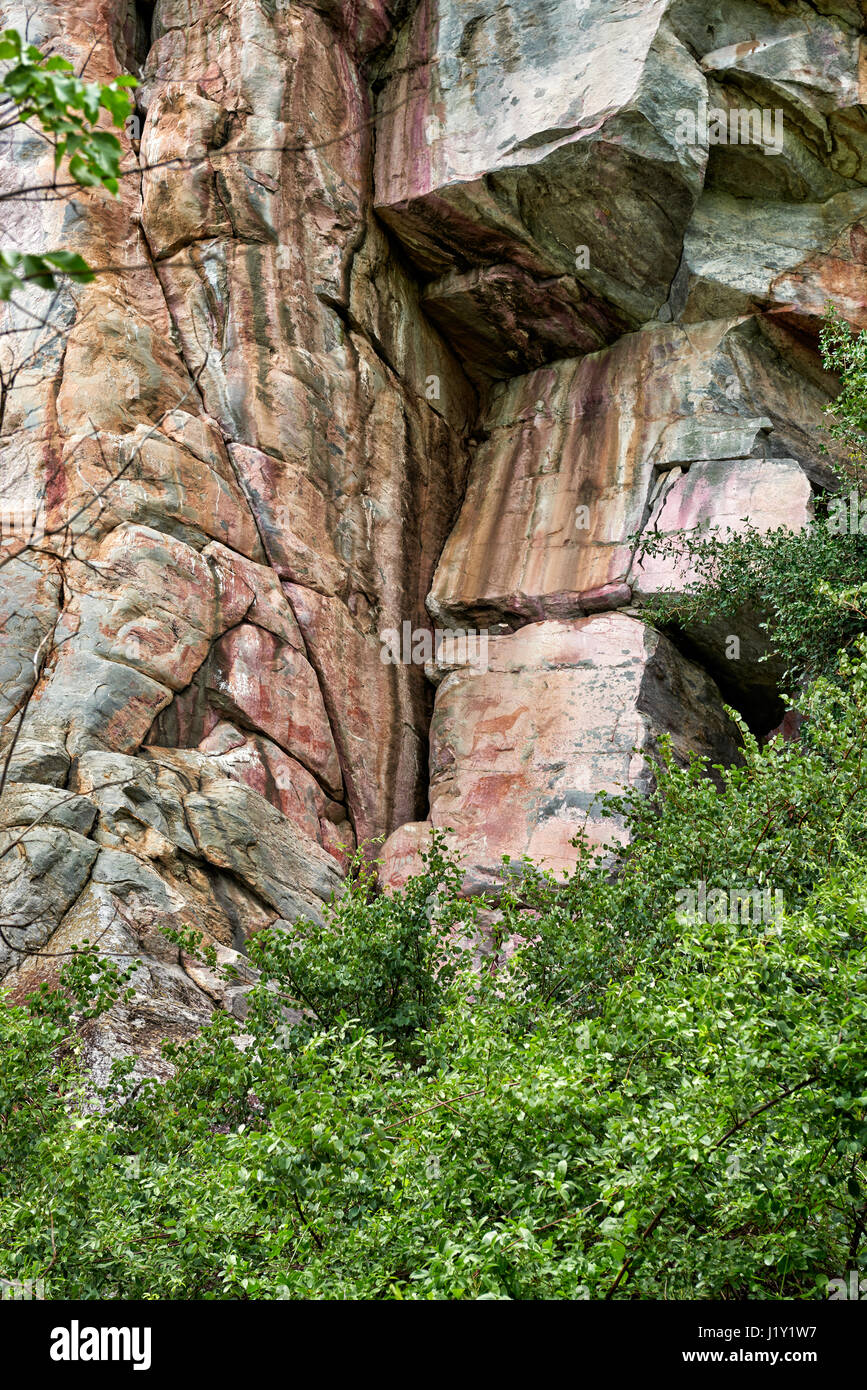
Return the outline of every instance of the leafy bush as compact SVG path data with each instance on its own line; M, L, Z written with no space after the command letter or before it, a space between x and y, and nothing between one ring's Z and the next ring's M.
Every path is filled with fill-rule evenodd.
M190 1042L163 1048L174 1072L164 1084L140 1077L128 1057L99 1089L82 1063L80 1029L127 989L130 977L85 948L64 966L58 989L41 988L26 1005L0 1008L0 1277L43 1280L47 1297L66 1299L492 1298L825 1299L829 1280L865 1270L867 1118L867 732L862 539L818 527L803 537L749 535L727 547L709 539L703 604L764 603L771 637L795 676L811 676L799 740L760 745L742 722L743 761L710 777L698 761L681 768L663 743L654 792L602 798L630 826L631 840L600 857L578 842L574 872L558 880L528 864L495 901L460 899L461 870L434 835L422 873L399 894L380 895L362 859L323 921L256 937L249 948L257 974L244 1023L222 1011ZM839 407L842 420L857 431L863 341L841 330L829 347L851 365L852 396ZM499 969L476 963L465 944L491 931ZM171 936L188 952L201 946L191 929Z
M473 969L454 943L480 929L480 903L457 898L458 870L435 840L423 873L400 894L375 896L366 870L320 925L296 937L265 932L251 947L259 971L244 1026L222 1012L190 1043L165 1049L176 1070L166 1084L137 1080L121 1062L97 1103L75 1056L76 1024L87 995L87 963L56 994L43 990L30 1005L0 1012L5 1067L0 1145L0 1274L44 1279L48 1296L64 1298L823 1298L830 1279L865 1263L860 1240L865 1218L867 879L864 693L867 658L850 659L842 683L818 682L804 703L804 740L761 747L745 733L744 766L724 771L719 786L664 755L653 799L625 796L615 806L632 820L633 842L619 852L618 873L583 851L573 874L560 881L531 869L495 905L499 938L523 938L502 970ZM679 890L703 881L720 888L753 885L781 892L785 906L769 921L691 920L678 910ZM95 1010L123 985L97 973Z
M281 981L281 990L272 997L257 993L257 1003L265 1006L268 1020L287 998L304 1013L294 1025L296 1041L315 1030L332 1029L344 1018L360 1019L373 1034L392 1043L398 1056L414 1054L419 1032L441 1019L448 988L460 961L460 939L466 930L472 931L477 909L459 898L461 875L458 865L446 853L442 837L435 834L424 854L425 874L408 882L404 892L396 897L378 895L376 867L357 855L347 887L323 922L300 921L291 935L269 933L252 942L251 960L269 979Z
M677 605L674 620L681 627L727 619L735 626L743 610L757 615L769 641L769 650L784 667L786 681L792 689L817 675L833 672L840 650L849 647L857 636L867 631L867 622L859 601L861 585L867 580L867 535L833 532L820 520L797 534L782 528L763 533L748 526L741 534L651 536L645 541L646 554L686 555L696 575ZM645 616L656 625L666 628L672 621L672 607L663 599L648 605Z
M823 363L826 368L839 374L841 387L838 397L825 411L831 418L830 433L849 447L848 461L852 479L857 482L863 482L863 468L865 452L867 448L867 332L857 333L841 314L829 306L820 341Z

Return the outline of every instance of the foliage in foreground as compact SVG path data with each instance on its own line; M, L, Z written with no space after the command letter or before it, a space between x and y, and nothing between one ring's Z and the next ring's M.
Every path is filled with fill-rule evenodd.
M0 1012L0 1275L44 1280L46 1297L75 1298L824 1298L828 1280L864 1266L867 906L866 658L859 653L838 685L822 680L810 692L802 741L759 747L747 734L743 766L722 772L719 790L700 771L664 759L655 796L618 801L635 834L616 876L583 852L573 876L559 884L531 869L500 899L500 934L524 936L506 971L473 973L453 943L473 932L479 905L458 898L459 871L435 840L423 874L395 897L376 896L363 867L321 927L308 926L302 939L266 932L252 944L260 974L241 1038L238 1021L222 1013L193 1042L167 1050L177 1069L166 1085L137 1081L119 1064L97 1107L76 1057L80 1009L100 1010L126 980L90 956L73 959L64 988ZM703 882L710 888L771 888L785 904L772 920L682 920L677 890Z
M47 197L56 193L56 176L64 162L73 185L104 188L114 195L118 194L122 145L115 133L99 127L100 118L106 113L115 127L123 127L133 108L128 89L137 85L136 79L125 74L109 83L86 82L75 74L72 64L58 55L46 56L36 45L28 44L16 29L6 29L0 36L0 133L20 123L35 131L54 148L55 183L36 187L32 192ZM63 249L43 254L0 249L0 301L9 300L14 291L30 284L43 290L56 289L58 272L76 284L92 282L95 274L80 255Z

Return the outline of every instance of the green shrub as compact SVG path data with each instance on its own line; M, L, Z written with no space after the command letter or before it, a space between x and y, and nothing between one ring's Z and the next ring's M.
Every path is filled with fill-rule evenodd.
M714 782L664 756L653 798L620 798L635 838L619 855L618 873L583 851L573 874L560 882L531 868L497 903L499 935L524 938L504 969L474 971L452 945L478 927L478 905L457 898L458 869L434 842L425 871L401 895L375 896L366 870L329 914L297 937L266 932L252 950L260 974L244 1026L222 1012L190 1043L165 1049L176 1070L165 1084L138 1081L121 1062L96 1107L73 1043L90 967L77 962L76 1000L65 986L0 1015L4 1061L0 1139L0 1272L6 1278L43 1278L48 1296L63 1298L822 1298L830 1279L862 1266L867 1092L864 1055L867 883L864 695L867 661L850 659L841 684L819 681L806 700L804 741L760 747L745 734L744 764ZM785 904L770 921L692 920L679 909L681 890L703 882L710 888L770 887ZM98 974L94 1010L125 984Z

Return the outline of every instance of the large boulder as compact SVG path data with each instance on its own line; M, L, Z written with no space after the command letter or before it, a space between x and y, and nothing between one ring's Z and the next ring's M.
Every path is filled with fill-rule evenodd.
M544 0L540 5L514 0L496 9L484 4L436 0L417 8L399 34L379 98L375 168L376 209L427 279L426 306L471 365L501 376L536 364L533 359L592 351L658 313L677 269L682 239L702 186L707 153L676 141L676 112L696 105L707 92L700 66L667 23L668 0L636 0L613 8L604 0Z
M685 762L692 752L719 764L737 758L738 733L724 711L718 690L704 672L681 656L665 637L626 614L612 613L568 621L531 622L513 634L489 639L485 664L467 664L449 672L438 687L431 732L429 825L407 825L390 837L383 851L383 880L393 886L420 868L419 852L429 827L453 833L452 843L464 860L466 892L498 886L505 872L520 872L523 855L557 873L574 866L578 854L571 841L580 833L597 846L623 837L623 828L598 804L598 793L650 786L660 736L669 736L675 755Z

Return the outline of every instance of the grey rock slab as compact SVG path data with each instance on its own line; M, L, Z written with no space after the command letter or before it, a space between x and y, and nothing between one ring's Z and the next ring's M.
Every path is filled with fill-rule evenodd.
M39 826L22 833L16 829L0 831L0 977L21 958L19 953L27 948L38 949L44 944L83 889L98 853L98 846L74 831L56 826Z
M262 797L240 784L227 781L212 784L205 793L188 795L184 801L188 822L200 853L212 864L231 871L285 918L319 917L319 905L339 889L342 878L333 859L318 846L298 833L285 818Z
M0 828L25 827L38 822L42 825L71 829L85 836L89 835L98 812L97 806L86 797L69 793L61 789L38 783L7 782L0 800Z

